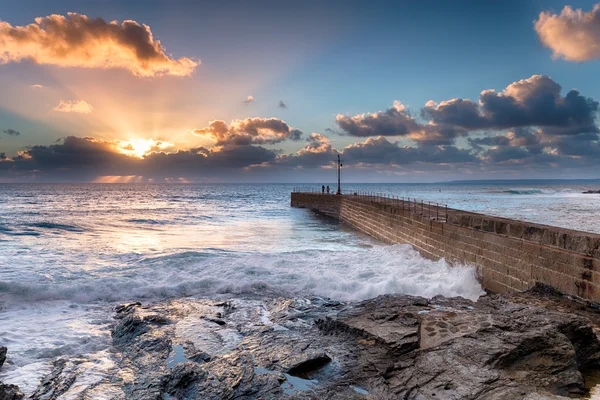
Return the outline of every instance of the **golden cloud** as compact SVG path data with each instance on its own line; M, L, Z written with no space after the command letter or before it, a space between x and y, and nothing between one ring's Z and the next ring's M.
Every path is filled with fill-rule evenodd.
M75 113L88 114L92 112L94 108L90 104L83 100L77 101L60 101L59 105L54 108L55 111L69 113Z
M5 64L29 59L35 63L69 67L100 68L120 68L129 70L134 76L151 77L164 75L185 76L191 75L200 62L186 57L175 59L167 55L159 40L154 39L149 26L130 20L125 20L120 24L116 21L107 22L100 18L90 18L82 14L68 13L67 16L53 14L49 16L36 18L35 23L24 26L13 26L9 23L0 21L0 63Z
M562 58L568 61L572 61L581 62L600 58L600 47L599 43L600 33L600 4L596 4L590 12L584 12L580 9L575 10L569 6L565 6L560 14L553 14L549 12L544 12L540 13L539 18L535 23L535 29L543 45L551 49L555 58Z
M204 136L213 139L218 146L227 145L233 145L242 146L254 144L273 144L281 142L287 139L299 141L303 133L296 129L291 128L285 121L275 118L263 118L257 117L240 120L234 120L228 125L225 121L219 120L210 121L208 126L200 129L194 129L193 133L197 135Z

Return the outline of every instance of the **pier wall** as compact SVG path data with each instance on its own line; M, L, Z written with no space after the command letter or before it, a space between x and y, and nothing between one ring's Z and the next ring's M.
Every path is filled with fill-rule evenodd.
M332 217L384 242L410 244L424 256L433 259L444 258L454 264L465 264L475 266L483 287L493 292L509 292L526 290L538 282L549 285L562 292L600 303L600 235L451 209L419 210L418 205L403 201L356 195L327 195L312 193L292 193L291 206L312 209Z

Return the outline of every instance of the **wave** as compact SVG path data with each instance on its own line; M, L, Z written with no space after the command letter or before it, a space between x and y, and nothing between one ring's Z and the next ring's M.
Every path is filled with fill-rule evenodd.
M0 233L5 232L10 232L12 231L12 227L11 229L10 227L6 225L0 224Z
M52 300L69 300L77 302L90 302L97 301L120 302L136 300L144 301L193 296L220 298L243 296L266 297L288 297L316 295L346 301L366 299L389 293L401 293L430 297L437 295L454 296L476 299L483 293L480 285L476 279L474 268L463 266L451 266L443 260L433 261L424 258L409 245L391 245L343 252L326 250L317 250L281 253L243 253L219 251L178 253L168 256L142 259L138 268L130 269L109 268L102 271L102 276L92 276L85 274L62 283L42 283L46 281L26 283L15 281L0 282L0 295L4 301L29 302Z
M169 221L152 219L136 218L131 218L133 219L128 219L124 221L127 222L139 224L158 225L166 225L170 223Z
M504 190L503 193L506 193L518 195L526 195L543 194L544 192L543 190L539 189L511 189L507 190Z
M73 225L61 224L49 222L38 222L40 223L35 223L28 225L31 227L44 229L59 230L73 232L83 232L87 229L77 226Z

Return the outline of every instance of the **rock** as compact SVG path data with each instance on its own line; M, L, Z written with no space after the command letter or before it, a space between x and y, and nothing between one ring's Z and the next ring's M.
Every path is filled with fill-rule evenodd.
M436 298L429 302L405 296L387 296L362 303L335 316L316 322L325 333L352 337L362 347L359 351L362 364L384 366L378 370L391 394L400 398L434 399L447 398L449 394L458 399L512 398L517 399L535 393L563 396L582 394L586 392L580 368L597 367L600 348L597 337L586 319L536 306L516 304L499 297L486 297L475 303L462 299L450 299ZM379 344L390 349L388 353L373 352L372 347ZM420 334L415 334L413 318L417 320L416 324ZM374 376L364 378L373 381Z
M7 348L8 347L0 346L0 367L2 367L2 366L6 360Z
M28 398L35 400L55 399L66 393L77 379L77 376L74 371L75 367L74 363L65 359L59 359L54 362L52 371L48 375L44 376L36 391Z
M113 343L117 346L125 344L134 338L147 332L148 330L148 326L140 316L136 315L128 314L120 320L118 324L114 327L112 331Z
M121 318L128 314L132 312L137 308L142 306L143 305L139 302L135 302L131 303L126 303L115 306L115 311L117 314L116 318Z
M318 352L320 353L309 355L310 356L303 355L302 359L295 363L288 369L287 373L293 376L304 378L309 378L312 374L321 369L331 362L332 360L328 355L322 352Z
M0 383L0 399L5 400L19 400L24 399L24 394L20 390L18 386L14 385Z
M581 193L585 194L600 194L600 190L588 190Z
M325 299L240 299L219 303L208 300L177 300L145 306L122 307L112 334L115 354L111 377L94 382L95 393L112 393L110 398L131 400L195 398L208 399L401 399L422 400L445 399L478 399L555 400L587 394L582 372L599 375L600 367L600 344L596 335L600 330L600 313L543 288L538 288L527 293L486 296L475 302L459 298L436 297L432 299L401 295L390 295L356 303L333 302ZM79 360L58 360L31 398L38 399L81 397L81 385L74 384ZM216 317L224 323L207 323Z
M206 318L206 320L217 324L220 325L226 325L226 322L224 320L216 318Z

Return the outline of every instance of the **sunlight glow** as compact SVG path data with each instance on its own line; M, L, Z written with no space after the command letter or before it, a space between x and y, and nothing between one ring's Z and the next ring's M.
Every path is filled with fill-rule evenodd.
M152 139L132 139L134 140L124 141L120 142L117 148L118 151L129 156L140 158L142 158L149 153L161 151L173 146L173 144L171 143L160 141L156 141Z
M113 176L99 176L92 181L92 183L140 183L144 181L144 176L133 175L123 176L115 175Z

